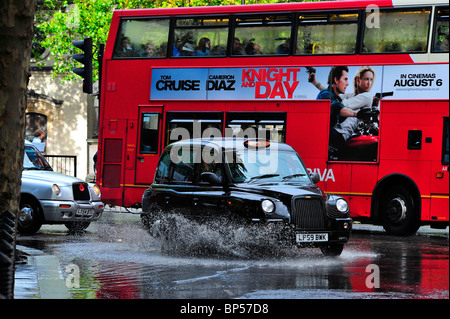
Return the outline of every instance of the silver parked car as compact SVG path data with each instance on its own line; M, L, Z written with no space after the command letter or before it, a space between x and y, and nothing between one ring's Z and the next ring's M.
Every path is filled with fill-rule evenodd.
M25 235L30 235L36 233L43 224L63 224L70 230L80 230L85 229L89 226L90 222L99 219L103 213L104 205L101 200L100 188L96 185L91 183L87 183L77 178L54 172L44 157L31 143L26 141L25 144L25 153L23 166L20 207L20 211L18 217L18 232Z

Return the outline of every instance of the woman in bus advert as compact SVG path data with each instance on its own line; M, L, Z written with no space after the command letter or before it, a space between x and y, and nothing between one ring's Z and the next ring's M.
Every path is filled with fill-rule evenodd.
M375 72L371 66L361 66L356 72L353 79L353 92L345 93L348 83L348 67L333 67L330 72L329 77L329 87L325 88L316 78L314 72L310 72L308 81L321 91L316 99L330 98L332 101L330 137L329 154L330 159L339 160L348 140L352 137L359 134L358 128L361 123L358 114L361 109L365 108L365 110L370 109L374 105L378 105L379 98L374 96L370 92L373 86L375 79ZM356 157L350 160L363 160L368 154L356 154Z

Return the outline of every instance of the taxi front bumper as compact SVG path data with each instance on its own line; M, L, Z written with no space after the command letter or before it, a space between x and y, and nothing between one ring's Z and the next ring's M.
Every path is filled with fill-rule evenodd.
M84 202L66 201L51 201L41 200L41 204L43 209L45 221L49 223L62 223L78 221L93 221L98 220L101 216L103 212L104 208L104 203L100 201L88 201Z

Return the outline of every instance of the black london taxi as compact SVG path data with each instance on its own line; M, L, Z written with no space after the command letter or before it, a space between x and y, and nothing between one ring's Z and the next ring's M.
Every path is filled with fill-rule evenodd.
M348 203L340 196L325 194L316 184L319 178L317 174L308 174L305 166L297 152L289 145L266 140L237 138L216 138L212 140L192 139L179 141L167 146L161 156L155 172L154 183L143 193L141 218L144 225L155 222L157 214L172 212L198 220L215 217L226 218L238 218L244 222L263 224L269 223L283 226L274 228L281 232L291 245L320 247L323 254L327 256L339 256L349 238L352 226Z

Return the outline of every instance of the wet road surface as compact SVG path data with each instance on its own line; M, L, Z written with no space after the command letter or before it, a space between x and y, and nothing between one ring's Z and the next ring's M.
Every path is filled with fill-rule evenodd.
M200 241L209 240L221 246L191 256L187 254L167 254L161 252L161 242L151 237L141 226L138 215L118 213L105 213L101 220L91 225L83 235L70 235L64 226L54 225L44 226L35 236L19 236L17 242L20 247L26 247L54 257L59 263L62 280L66 283L68 298L79 299L127 298L148 299L227 299L231 298L248 299L377 299L384 298L407 299L412 298L449 299L449 252L448 229L435 235L431 234L406 237L397 237L362 226L355 229L341 256L337 258L323 257L318 249L301 249L263 248L257 255L245 250L237 251L236 246L219 240L210 233L207 238L202 237ZM27 264L20 265L16 273L18 285L16 294L17 298L40 298L33 272L36 266L31 259ZM202 229L191 229L191 235L178 239L185 242L192 241L196 235L200 236Z

